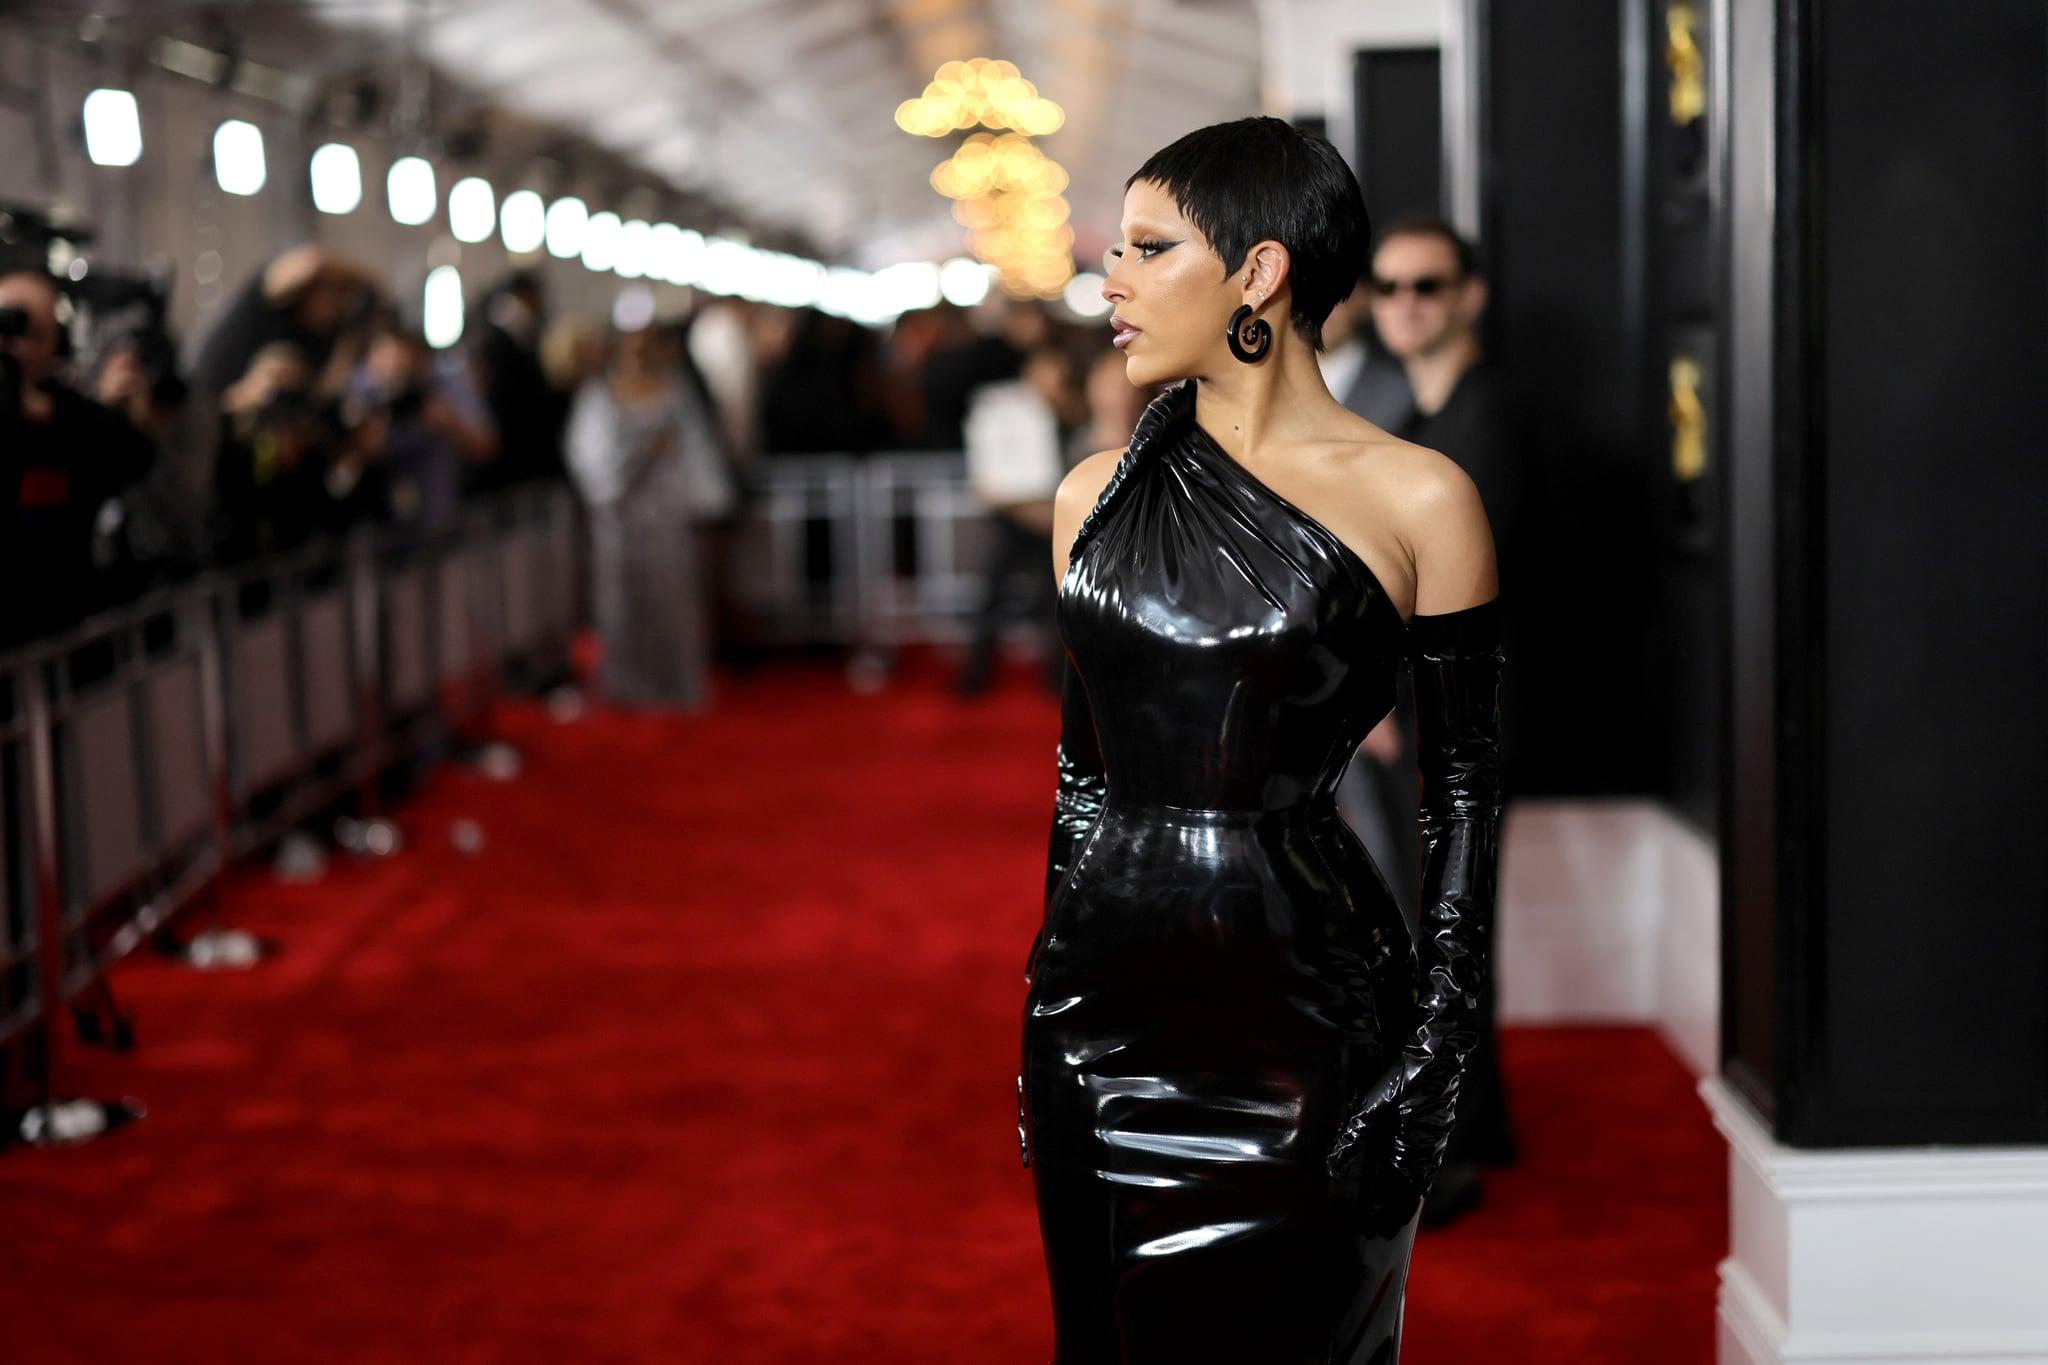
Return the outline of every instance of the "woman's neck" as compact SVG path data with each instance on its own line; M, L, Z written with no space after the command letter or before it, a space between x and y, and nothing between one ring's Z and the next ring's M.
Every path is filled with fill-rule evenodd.
M1246 365L1230 359L1227 369L1200 376L1196 394L1195 420L1232 458L1255 465L1275 450L1317 438L1341 406L1328 392L1312 350L1290 333L1284 340L1276 334L1273 352L1260 362Z

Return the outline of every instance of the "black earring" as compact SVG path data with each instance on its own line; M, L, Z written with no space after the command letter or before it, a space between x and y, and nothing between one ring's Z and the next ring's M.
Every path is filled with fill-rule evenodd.
M1272 339L1270 327L1264 320L1253 318L1251 305L1243 305L1232 315L1226 335L1231 353L1239 361L1249 364L1261 360L1269 351Z

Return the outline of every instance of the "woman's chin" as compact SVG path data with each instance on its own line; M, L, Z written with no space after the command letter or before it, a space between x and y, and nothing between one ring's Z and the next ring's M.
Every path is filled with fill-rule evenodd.
M1126 351L1126 379L1135 387L1150 388L1170 383L1184 376L1169 366L1162 364L1155 358Z

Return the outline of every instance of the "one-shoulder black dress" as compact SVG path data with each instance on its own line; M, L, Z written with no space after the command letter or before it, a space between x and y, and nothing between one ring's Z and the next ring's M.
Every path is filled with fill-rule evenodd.
M1192 381L1152 404L1113 479L1076 535L1057 610L1071 666L1060 760L1062 801L1049 871L1046 922L1033 952L1019 1083L1025 1160L1033 1167L1053 1303L1059 1365L1369 1365L1394 1360L1413 1223L1387 1236L1360 1231L1358 1177L1331 1176L1325 1160L1352 1098L1397 1059L1417 1016L1416 955L1388 886L1337 812L1333 793L1348 759L1391 705L1404 647L1402 618L1366 564L1323 526L1253 477L1194 422Z

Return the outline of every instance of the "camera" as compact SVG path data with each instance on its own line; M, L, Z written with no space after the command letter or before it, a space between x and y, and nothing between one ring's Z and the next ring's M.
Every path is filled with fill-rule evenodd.
M179 372L177 346L167 327L171 279L164 273L140 274L100 269L60 285L73 301L84 309L93 333L101 339L95 349L101 358L118 350L131 349L144 373L152 401L157 407L175 407L185 399L188 389Z

